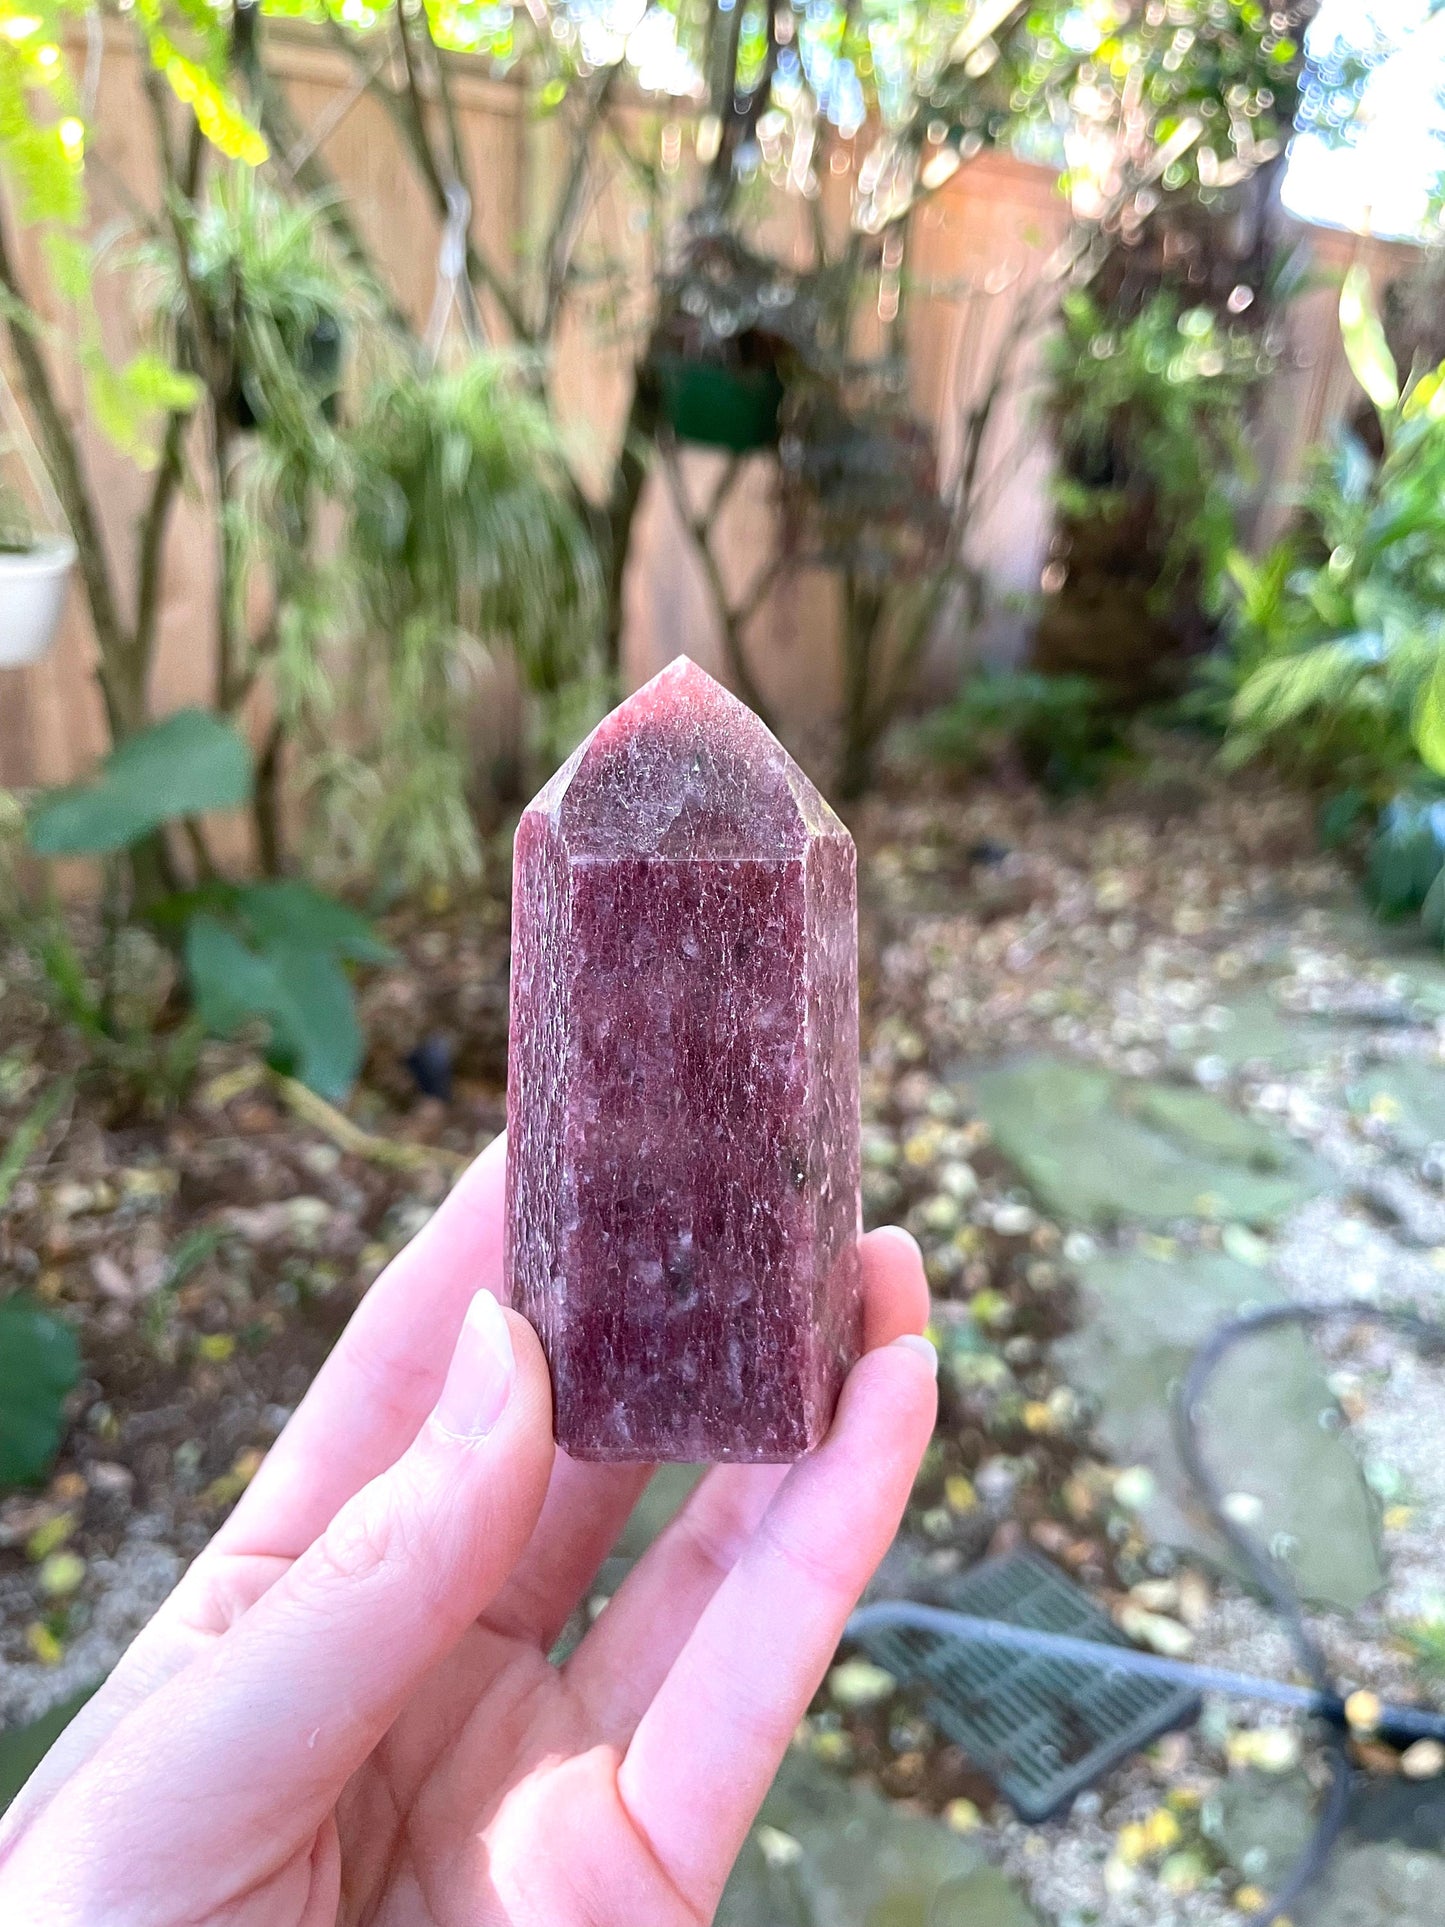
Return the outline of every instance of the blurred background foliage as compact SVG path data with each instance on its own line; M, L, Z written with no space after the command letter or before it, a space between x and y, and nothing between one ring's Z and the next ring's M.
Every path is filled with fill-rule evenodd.
M250 1017L328 1095L347 1089L349 969L377 961L355 944L276 962L217 859L207 817L244 808L255 868L383 903L405 893L445 894L483 875L486 828L619 690L624 582L648 475L665 479L707 588L733 686L768 718L751 632L760 602L790 571L820 567L838 581L835 790L860 795L941 629L977 626L984 594L967 547L983 494L981 452L1029 337L1048 337L1032 421L1054 450L1054 523L1029 665L973 678L926 735L936 757L966 769L1016 743L1028 770L1064 790L1106 774L1136 712L1174 701L1227 733L1231 755L1264 755L1378 805L1434 768L1439 488L1432 373L1398 372L1361 287L1346 339L1374 411L1369 432L1319 456L1309 493L1276 549L1249 554L1259 420L1300 276L1277 217L1279 181L1292 132L1345 141L1383 44L1372 24L1312 41L1310 0L1116 0L1020 5L1001 0L474 4L154 1L120 7L0 0L0 300L17 390L78 556L112 745L97 794L158 763L150 693L171 521L182 492L206 500L217 551L210 721L246 750L244 793L178 792L127 836L65 845L102 863L113 928L141 923L175 954L178 1010L221 1032ZM1009 147L1051 168L1072 222L1040 285L995 349L948 450L911 401L914 216L976 153ZM329 45L386 113L397 165L419 182L440 233L436 307L424 328L411 321L269 62L273 33L303 28ZM455 103L461 61L510 86L550 143L549 171L524 232L486 233ZM130 35L142 59L155 192L118 226L89 216L98 51L107 33ZM575 326L614 329L629 370L621 433L607 451L557 426L559 344ZM739 599L717 556L718 523L754 455L775 461L780 546ZM74 361L99 428L151 478L134 543L111 540L63 379ZM478 765L469 720L491 665L511 664L530 718L502 783ZM583 243L587 202L610 167L623 169L649 240L644 268ZM72 1015L117 1046L111 997L55 945L52 909L44 942ZM139 346L119 360L104 349L92 289L100 267L131 276ZM726 458L717 487L697 506L682 456L701 444ZM31 857L56 858L54 797L30 804ZM222 954L251 991L224 1006L204 980ZM312 1022L333 1027L319 1055L304 1043Z

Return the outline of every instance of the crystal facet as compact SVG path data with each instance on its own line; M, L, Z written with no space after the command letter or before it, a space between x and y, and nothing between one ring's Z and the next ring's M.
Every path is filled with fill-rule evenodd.
M538 1329L552 1372L558 1442L574 1457L604 1460L783 1461L819 1444L859 1342L856 858L848 832L757 716L682 657L601 722L523 814L515 846L507 1203L507 1268L512 1302Z

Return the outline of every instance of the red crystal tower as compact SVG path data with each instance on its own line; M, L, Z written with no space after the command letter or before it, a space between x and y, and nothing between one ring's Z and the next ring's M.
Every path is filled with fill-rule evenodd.
M557 1440L573 1457L598 1460L785 1461L819 1444L860 1341L856 863L850 835L758 717L682 656L600 723L522 815L515 844L506 1251L511 1301L538 1329L552 1370Z

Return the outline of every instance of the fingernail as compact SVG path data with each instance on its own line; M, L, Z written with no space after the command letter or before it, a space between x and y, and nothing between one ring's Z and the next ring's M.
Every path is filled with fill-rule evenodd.
M889 1224L878 1228L872 1235L876 1237L886 1237L907 1246L911 1255L921 1261L921 1249L916 1238L905 1227L893 1224Z
M931 1341L921 1334L910 1333L901 1335L891 1342L895 1345L913 1351L925 1359L933 1375L937 1377L939 1360L937 1349Z
M506 1318L495 1296L487 1290L478 1291L469 1305L434 1416L437 1425L452 1436L468 1442L482 1440L493 1430L508 1402L515 1376L515 1358Z

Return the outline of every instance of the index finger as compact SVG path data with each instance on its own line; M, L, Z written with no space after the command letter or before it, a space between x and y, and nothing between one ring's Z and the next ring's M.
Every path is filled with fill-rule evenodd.
M710 1918L728 1873L800 1719L831 1660L848 1615L898 1526L936 1416L936 1358L926 1340L909 1333L866 1355L849 1375L833 1430L817 1453L792 1468L742 1554L716 1591L637 1728L618 1772L619 1792L636 1826L700 1918Z

